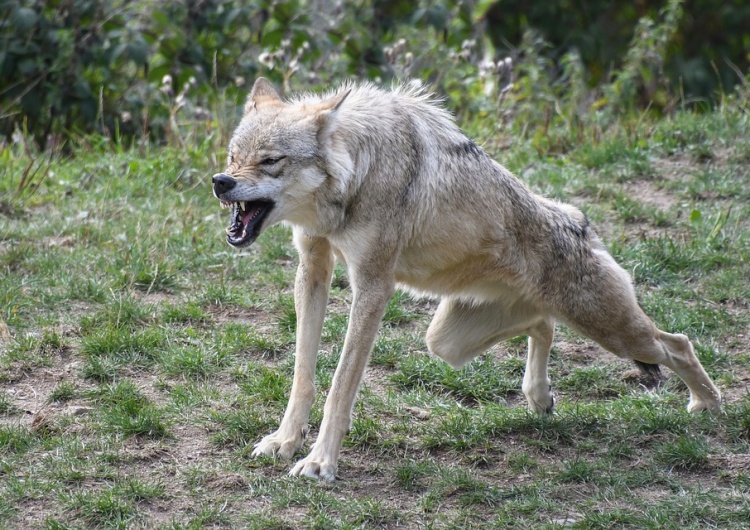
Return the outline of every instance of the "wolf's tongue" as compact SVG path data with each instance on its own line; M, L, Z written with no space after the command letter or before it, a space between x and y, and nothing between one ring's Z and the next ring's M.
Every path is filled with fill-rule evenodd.
M252 207L246 211L242 218L242 224L246 227L249 222L258 212L260 208L256 206L257 207Z

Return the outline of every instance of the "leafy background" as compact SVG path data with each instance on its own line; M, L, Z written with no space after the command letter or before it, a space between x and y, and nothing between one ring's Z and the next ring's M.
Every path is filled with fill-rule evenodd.
M560 83L570 93L573 81L597 95L576 105L632 105L660 112L669 111L679 104L712 103L744 80L750 58L750 36L743 26L750 17L750 5L743 1L673 0L664 3L644 1L534 2L516 0L368 1L363 2L193 0L174 2L107 0L0 0L0 133L9 142L15 133L33 137L41 148L62 144L74 134L97 132L110 138L168 141L187 126L220 118L242 101L253 78L262 73L289 90L313 88L348 77L368 78L383 82L410 77L428 81L456 107L473 111L487 106L510 81L496 62L508 56L524 66L514 72L525 79L513 85L508 97L523 101L553 95L545 83ZM540 70L546 82L539 84Z

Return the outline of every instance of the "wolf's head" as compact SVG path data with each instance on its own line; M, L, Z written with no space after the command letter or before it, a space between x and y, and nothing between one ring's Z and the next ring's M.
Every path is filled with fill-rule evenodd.
M335 113L349 92L343 91L328 99L311 103L286 104L267 80L259 78L255 83L244 109L244 115L229 144L227 169L213 177L213 192L224 207L232 207L231 222L226 231L228 243L236 248L250 245L266 227L284 220L304 225L316 214L312 196L326 180L325 159L321 140Z

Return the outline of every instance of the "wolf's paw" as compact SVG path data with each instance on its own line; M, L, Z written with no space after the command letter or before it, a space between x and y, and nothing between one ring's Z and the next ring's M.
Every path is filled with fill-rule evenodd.
M299 476L311 478L328 482L334 482L337 468L336 463L317 458L312 454L307 457L299 461L288 473L292 476Z
M552 413L554 408L554 396L550 394L542 400L529 401L529 410L537 414L542 415L548 415Z
M698 413L703 411L714 412L719 412L721 408L721 403L720 399L708 400L703 400L692 398L688 405L687 410L692 413Z
M263 455L277 457L284 459L291 459L297 451L301 448L304 438L304 433L300 430L298 435L286 436L280 429L266 436L262 440L255 444L252 454L255 457Z
M525 393L527 399L529 410L540 415L547 415L552 413L555 403L554 396L551 390L551 387L547 387L545 390L540 392L528 390Z

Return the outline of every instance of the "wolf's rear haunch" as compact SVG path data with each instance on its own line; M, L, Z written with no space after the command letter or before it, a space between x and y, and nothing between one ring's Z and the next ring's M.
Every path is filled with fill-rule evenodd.
M522 388L532 411L549 414L554 404L547 367L556 321L561 320L616 355L653 370L657 364L667 366L684 380L690 391L689 411L718 410L721 395L699 362L687 337L659 331L639 307L630 277L607 252L585 216L576 208L537 196L460 131L448 113L423 89L403 86L388 91L369 84L349 84L324 96L308 94L284 101L268 81L257 79L229 147L226 171L214 176L214 195L232 212L226 240L235 247L249 246L266 228L281 221L291 225L300 261L295 283L297 334L294 378L287 409L278 429L256 444L254 453L290 458L302 448L315 395L315 366L335 257L347 264L353 295L348 330L326 404L319 434L308 455L292 467L291 474L334 480L342 441L350 426L352 408L385 307L396 286L418 294L442 299L425 336L429 351L458 369L496 342L520 335L529 336L528 357Z

